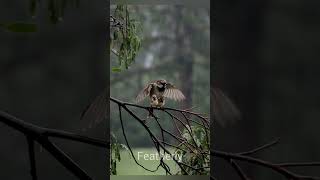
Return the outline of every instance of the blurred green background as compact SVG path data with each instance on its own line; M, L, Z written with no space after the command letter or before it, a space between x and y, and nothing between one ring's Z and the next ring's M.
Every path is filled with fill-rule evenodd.
M134 63L127 69L119 73L115 72L111 72L110 77L110 92L111 96L124 101L133 102L138 94L148 82L159 79L165 79L172 83L184 93L186 100L181 103L175 102L171 100L166 100L166 107L183 108L197 107L193 110L199 112L209 115L210 109L210 97L209 93L210 87L210 12L209 8L197 7L196 8L177 5L129 5L130 16L137 20L141 23L141 29L142 47L138 53ZM125 129L130 145L135 148L143 148L148 151L153 152L154 150L148 148L152 147L150 138L142 126L134 119L126 113L123 113ZM133 159L126 159L119 162L119 175L128 174L151 174L134 164ZM118 138L120 142L125 144L118 115L118 108L112 103L110 104L111 120L111 130ZM162 113L156 113L162 126L171 132L176 133L172 123L171 118ZM155 121L152 121L148 124L153 132L160 137L160 133ZM118 66L117 57L111 54L111 68ZM147 115L145 111L142 112L138 109L132 109L145 119ZM177 144L176 142L168 136L165 136L169 143ZM148 99L140 104L149 105ZM150 167L156 166L157 161L153 163ZM164 175L164 171L156 173ZM111 5L111 14L114 9Z
M121 161L117 165L117 169L118 175L165 175L165 170L161 168L159 168L159 170L155 172L150 172L145 170L141 167L136 165L136 164L131 155L129 151L121 151ZM158 162L157 160L153 160L146 157L146 159L141 155L147 154L149 155L157 152L155 148L150 148L146 147L144 148L135 148L134 147L133 152L138 162L144 166L150 169L154 170L157 168ZM165 163L169 166L172 173L175 174L179 169L179 167L174 161L170 160L164 160ZM174 149L167 148L173 153ZM140 152L139 160L138 158L138 152Z

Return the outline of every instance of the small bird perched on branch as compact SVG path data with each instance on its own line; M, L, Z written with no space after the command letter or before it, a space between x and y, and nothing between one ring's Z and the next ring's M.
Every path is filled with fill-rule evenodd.
M137 103L143 100L147 97L151 98L150 99L150 103L151 107L156 107L160 108L164 106L165 102L165 98L167 98L172 99L176 101L180 101L185 99L185 97L182 92L178 89L171 83L170 83L163 79L159 80L156 80L151 82L146 85L136 98L136 103ZM149 116L152 112L152 108L151 108Z
M165 98L174 99L172 100L180 101L186 99L182 92L172 84L165 81L167 80L156 80L146 85L136 98L137 103L148 97L150 98L150 106L160 108L164 106L165 102ZM226 96L222 90L218 88L211 88L210 91L211 91L210 96L212 99L213 104L212 105L214 118L217 122L223 126L231 122L235 122L241 118L241 113L235 105L228 96ZM105 119L107 114L109 99L106 89L100 95L95 98L93 102L88 105L81 115L81 119L93 125L93 123L98 123ZM150 116L152 112L152 107L151 111L149 115Z

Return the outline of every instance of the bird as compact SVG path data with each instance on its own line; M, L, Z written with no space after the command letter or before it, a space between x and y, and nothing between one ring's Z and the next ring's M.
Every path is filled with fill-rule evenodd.
M181 101L185 99L185 98L184 94L171 83L170 83L163 79L159 79L161 80L156 80L149 83L140 91L136 98L136 103L138 103L145 99L147 97L149 97L151 102L153 94L154 95L156 95L158 97L160 97L172 99L176 101Z
M164 106L165 102L165 98L173 99L173 100L177 101L181 101L185 99L185 97L183 93L171 83L163 79L159 79L161 80L156 80L149 83L140 91L136 98L136 103L138 103L145 99L147 97L149 97L151 107L154 107L161 108ZM153 114L153 109L154 108L150 108L149 116Z
M165 105L165 98L167 98L179 101L186 99L182 92L173 85L165 80L157 80L147 84L139 94L136 98L137 103L148 97L150 98L150 105L154 107L161 108ZM212 99L212 103L213 119L219 123L223 128L227 123L232 123L241 119L241 113L234 103L232 101L221 89L213 86L210 90L210 96ZM90 122L90 126L97 124L106 119L109 107L108 103L109 103L108 91L105 89L93 100L83 111L80 117L80 119L86 122Z

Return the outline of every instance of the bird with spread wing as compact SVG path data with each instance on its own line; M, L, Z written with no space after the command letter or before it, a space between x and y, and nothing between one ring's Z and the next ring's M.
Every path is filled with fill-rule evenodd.
M138 103L145 99L147 97L149 97L151 107L152 107L156 107L160 108L164 106L165 102L165 98L168 98L177 101L181 101L185 99L185 97L182 92L178 89L171 83L170 83L163 79L159 80L156 80L151 82L146 85L138 95L136 98L136 103ZM152 112L152 108L151 108L150 113L150 116Z
M141 91L136 98L137 103L142 101L147 97L149 98L151 107L156 107L160 108L164 106L165 102L165 98L174 99L172 100L180 101L186 99L182 92L173 85L165 80L157 80L147 84ZM214 118L217 122L223 126L229 122L233 122L240 119L241 113L228 96L225 95L221 89L217 88L211 88L211 96L213 104L212 106L213 110ZM106 119L107 112L109 108L108 103L108 94L106 89L100 95L96 97L92 103L88 105L81 115L81 119L87 122L90 122L91 125L96 124L100 122L104 119Z

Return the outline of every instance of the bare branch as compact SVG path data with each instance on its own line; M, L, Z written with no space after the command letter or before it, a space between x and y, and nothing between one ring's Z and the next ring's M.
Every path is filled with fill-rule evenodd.
M35 154L34 147L34 142L32 138L27 136L28 149L29 153L30 167L31 167L30 172L32 179L33 180L37 180L36 166Z
M300 175L288 170L285 168L276 164L266 161L256 158L251 157L244 155L237 154L233 153L228 153L226 152L213 150L211 153L212 156L224 159L228 161L234 160L238 160L250 163L254 165L261 166L272 170L279 173L280 174L286 178L290 180L303 180L301 179L310 180L315 180L320 179L320 177L316 177Z
M31 175L33 179L37 179L35 165L35 161L33 144L35 141L41 145L45 149L68 170L77 177L81 179L85 179L90 180L92 179L84 170L80 168L78 164L76 163L66 154L53 143L49 140L49 136L57 137L76 141L85 143L101 147L109 148L109 143L105 141L86 137L62 131L45 128L33 125L8 114L7 112L0 111L0 121L14 129L22 133L27 137L29 148L29 152L31 168Z
M110 97L110 101L116 103L119 108L119 117L126 142L132 156L134 157L132 150L125 133L124 124L122 117L122 110L125 110L132 117L138 121L144 128L150 137L159 153L162 149L164 153L169 154L184 174L189 174L186 169L190 168L200 173L202 170L209 168L209 166L199 167L195 167L177 160L166 147L165 145L178 149L185 152L186 150L181 148L183 145L190 149L190 153L199 153L199 155L209 155L213 157L221 158L229 162L232 167L242 180L248 180L250 179L237 163L238 161L245 162L258 166L264 167L280 174L284 177L290 180L313 180L320 179L320 177L311 176L307 176L295 173L287 168L294 167L315 167L320 166L320 162L298 162L290 163L286 162L282 163L275 163L256 158L249 156L273 146L279 142L279 138L271 142L251 150L245 152L235 153L213 150L209 152L204 152L202 148L193 143L188 142L183 138L177 136L162 127L157 117L153 115L161 131L162 140L159 140L153 133L141 118L128 108L128 106L143 109L149 112L150 107L142 106L120 101L114 98ZM92 179L85 171L57 146L48 139L51 137L80 142L91 145L108 149L110 144L111 143L105 140L96 139L68 132L40 127L21 120L2 111L0 111L0 122L1 122L22 133L27 137L30 162L30 172L33 180L37 180L36 165L36 161L34 149L34 143L37 142L45 149L69 171L80 179ZM178 112L184 115L183 117L189 127L191 120L184 113L195 116L202 121L202 125L207 133L209 121L210 120L201 114L193 112L189 110L183 110L171 108L153 108L156 110L168 113L172 120L176 120L181 123L184 123L179 118L173 115L170 111ZM168 166L161 157L159 164L155 170L150 170L153 172L157 170L161 166L166 172L166 174L173 174ZM179 145L170 144L164 140L164 132L175 138L179 143ZM216 178L210 176L211 180ZM188 131L192 136L193 132ZM137 164L139 163L135 160Z
M316 166L320 166L320 162L297 162L295 163L280 163L276 164L277 166L284 167L306 167L310 166L312 167Z
M241 155L250 155L255 153L266 149L278 143L280 139L281 138L279 138L275 139L275 140L271 142L261 146L252 150L245 152L238 153Z
M239 176L242 180L250 180L250 178L248 178L248 177L244 172L240 166L233 160L230 160L229 162L231 165L235 170L237 172Z

